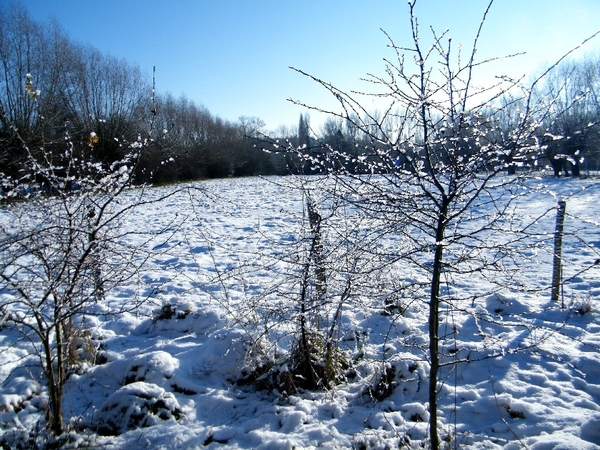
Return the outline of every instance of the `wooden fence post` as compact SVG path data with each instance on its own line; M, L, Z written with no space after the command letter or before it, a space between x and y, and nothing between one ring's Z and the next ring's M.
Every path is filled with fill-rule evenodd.
M552 283L551 301L559 301L560 290L562 278L562 243L564 224L566 205L566 201L562 199L559 199L557 213L554 240L554 247Z

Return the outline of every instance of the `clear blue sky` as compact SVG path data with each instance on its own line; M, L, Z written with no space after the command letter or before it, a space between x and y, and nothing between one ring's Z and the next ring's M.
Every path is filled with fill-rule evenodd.
M290 70L289 66L297 67L341 88L359 90L367 86L358 79L368 73L383 74L383 58L392 56L381 28L389 33L398 45L410 45L407 0L28 0L22 2L35 20L57 19L73 41L94 46L100 50L138 65L151 80L152 66L156 66L157 91L183 94L221 118L234 121L241 115L261 117L272 131L282 124L296 127L302 109L286 101L291 97L312 105L328 107L333 104L325 91L306 78ZM544 64L554 60L600 28L600 0L495 0L481 38L478 55L481 59L524 51L526 55L490 68L499 74L519 75L538 70ZM417 0L417 11L423 36L429 37L429 24L439 33L449 27L453 44L461 42L470 47L488 0ZM600 40L599 36L583 52L599 55Z

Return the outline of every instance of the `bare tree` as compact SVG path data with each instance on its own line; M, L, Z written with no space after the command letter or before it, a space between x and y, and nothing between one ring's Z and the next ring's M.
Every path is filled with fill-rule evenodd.
M532 218L530 223L515 221L505 227L506 220L513 220L515 206L522 193L519 181L527 175L522 168L539 153L543 145L538 138L545 124L551 122L551 115L559 114L572 106L571 101L551 111L546 104L534 101L535 89L556 64L527 86L520 80L500 78L492 85L480 86L475 83L479 66L503 59L476 60L477 47L492 1L488 4L467 57L456 51L447 33L438 34L432 29L428 44L421 33L416 13L416 1L411 1L408 8L413 41L409 47L398 46L389 38L395 59L386 61L385 76L370 75L368 81L379 89L372 96L388 101L381 113L370 112L361 100L363 94L368 100L372 94L346 92L299 69L295 69L329 91L339 102L339 109L327 111L296 101L300 106L326 113L360 131L364 143L358 156L341 148L326 144L324 153L314 154L289 146L286 150L300 155L321 172L328 172L336 177L337 192L330 192L381 223L380 239L395 233L401 238L395 249L387 251L388 265L394 261L409 270L428 275L428 296L429 430L432 448L439 448L438 394L440 387L440 372L447 356L441 352L440 319L442 306L465 312L465 306L476 301L442 289L443 285L453 286L478 277L493 280L497 290L511 285L517 267L514 258L523 242L525 232L538 218ZM515 103L519 105L519 114L512 117L512 129L501 128L506 114ZM503 172L510 167L519 169L519 176L503 177ZM406 282L402 292L424 293L417 285L410 287ZM348 164L357 160L362 164L358 176ZM472 211L490 210L490 215L480 216ZM424 255L431 259L430 265L422 263Z
M121 141L122 158L110 163L104 163L95 158L97 135L92 131L88 132L88 140L83 146L72 140L68 128L63 129L64 146L60 152L43 146L31 149L14 125L11 130L25 153L27 161L21 166L19 178L0 172L3 188L0 199L6 205L1 226L0 257L0 312L4 326L13 327L31 342L47 383L47 422L52 435L59 437L65 429L63 414L63 390L70 368L78 362L78 349L82 316L98 306L110 313L103 301L106 292L137 275L147 256L139 242L131 240L122 225L132 211L146 203L144 187L133 189L136 166L145 148L152 144L152 136L148 135L135 142ZM136 308L142 299L133 299L130 308ZM0 103L3 119L6 123L10 121ZM28 91L38 86L25 86Z
M582 61L566 60L547 76L539 87L536 98L548 108L553 114L547 120L542 130L544 134L538 138L544 143L543 154L550 163L555 176L567 175L580 176L582 165L589 160L594 161L596 151L594 142L598 132L598 97L597 62L592 59Z

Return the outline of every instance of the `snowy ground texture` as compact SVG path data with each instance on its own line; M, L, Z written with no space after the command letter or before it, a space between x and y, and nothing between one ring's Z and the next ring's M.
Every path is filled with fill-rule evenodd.
M139 277L107 296L105 303L91 305L90 313L80 319L87 350L92 356L73 371L66 385L65 406L74 446L114 449L232 448L257 449L341 448L372 449L427 447L427 300L425 288L421 302L414 290L408 303L397 297L391 309L385 298L356 291L343 306L339 332L340 346L349 362L343 382L315 392L274 392L239 382L265 356L275 359L290 350L296 325L293 257L306 228L302 193L285 187L283 180L251 178L198 183L159 204L150 205L130 216L128 226L132 231L160 229L172 223L172 230L143 244L154 254ZM453 448L600 449L600 269L581 270L594 264L600 250L599 218L600 186L597 179L563 180L540 178L528 181L534 187L519 214L533 216L555 205L557 196L568 196L566 226L567 235L564 246L564 283L561 305L550 303L551 249L555 215L548 214L535 224L548 233L523 261L517 277L522 288L478 296L490 287L475 276L445 287L456 298L468 299L441 317L445 364L440 382L440 436ZM44 389L30 343L6 327L0 336L0 440L16 446L28 430L39 428L43 419ZM422 276L391 264L379 290L383 293L394 281ZM148 299L138 310L112 316L111 312L142 298ZM391 235L377 245L394 245L396 237ZM285 365L271 369L285 371Z

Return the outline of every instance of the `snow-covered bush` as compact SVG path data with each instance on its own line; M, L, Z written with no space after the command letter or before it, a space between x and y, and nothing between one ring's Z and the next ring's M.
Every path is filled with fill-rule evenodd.
M573 304L573 308L576 312L582 316L593 311L593 302L591 293L588 293L585 297L578 300Z
M183 310L180 306L173 304L165 304L160 308L156 310L153 319L154 324L159 321L167 321L175 318L179 320L185 319L188 315L192 313L192 309L188 306L183 308Z
M346 253L346 247L338 245L350 231L331 222L337 220L334 204L330 203L322 188L321 183L327 184L329 180L312 180L294 177L282 183L300 196L302 203L302 216L294 218L299 229L292 231L300 237L285 243L282 250L269 257L273 263L267 263L272 271L278 299L276 308L271 302L271 296L257 303L254 313L265 325L267 332L259 342L263 343L250 356L240 383L256 383L258 387L273 390L288 395L304 390L328 389L344 381L346 372L350 366L351 358L340 344L342 314L353 294L353 279L342 272L348 265L357 264L353 255ZM269 337L286 343L269 352L270 346L267 342Z
M102 406L98 413L96 427L101 434L119 434L131 429L149 427L155 425L160 421L179 420L182 416L181 408L173 395L155 384L139 381L124 386L111 395Z

